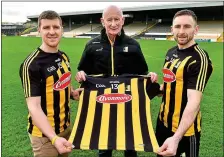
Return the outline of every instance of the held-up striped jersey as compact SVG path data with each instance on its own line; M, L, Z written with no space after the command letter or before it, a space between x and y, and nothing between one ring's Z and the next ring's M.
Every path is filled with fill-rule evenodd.
M113 76L101 78L87 77L85 82L81 86L85 88L81 94L77 114L71 135L69 141L76 147L73 149L94 149L105 150L109 149L120 150L153 151L157 151L158 145L153 129L151 120L150 109L150 100L147 94L146 87L147 84L147 90L151 90L150 97L153 97L158 94L159 86L157 83L151 83L151 80L143 77L132 77L124 76L112 77Z
M167 54L163 70L164 90L163 100L161 106L160 111L159 118L164 124L168 128L174 132L176 131L178 127L181 120L182 115L187 103L187 89L192 89L197 90L203 92L207 82L212 72L212 64L206 51L202 50L196 43L194 45L188 48L179 50L177 46L169 50ZM200 132L201 128L201 111L199 111L195 120L192 126L186 132L185 136L191 136L195 134L195 132Z
M51 125L54 129L57 134L65 130L70 124L70 117L69 113L70 107L70 93L71 71L68 58L65 53L59 51L56 53L47 53L43 51L38 47L34 52L29 55L21 65L20 70L20 75L22 82L24 93L26 98L40 96L41 98L41 106L43 111L47 117ZM44 136L40 130L33 123L32 119L30 115L28 115L28 132L34 136L40 137Z

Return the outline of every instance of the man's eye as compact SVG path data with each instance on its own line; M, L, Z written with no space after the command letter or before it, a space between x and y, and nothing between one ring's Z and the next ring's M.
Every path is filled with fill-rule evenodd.
M185 25L185 28L191 28L191 25Z

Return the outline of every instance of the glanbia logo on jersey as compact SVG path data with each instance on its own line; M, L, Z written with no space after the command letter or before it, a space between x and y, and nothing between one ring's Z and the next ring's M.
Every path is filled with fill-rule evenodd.
M110 94L103 94L98 96L96 100L97 100L97 102L101 103L105 103L114 104L127 102L131 100L132 100L132 96L127 94L112 93Z
M68 72L64 74L60 77L60 78L54 85L54 90L62 90L66 88L67 86L68 88L68 86L71 82L71 74L72 73Z
M168 83L172 83L172 82L176 81L176 77L174 73L169 69L165 69L167 68L163 69L163 78L164 82Z

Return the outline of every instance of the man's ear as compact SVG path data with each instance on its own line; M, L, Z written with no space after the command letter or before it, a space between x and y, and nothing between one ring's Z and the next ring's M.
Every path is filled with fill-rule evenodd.
M64 30L63 26L61 26L62 32L62 34L64 34Z
M101 23L104 28L104 19L103 18L99 19L101 20Z
M173 26L171 26L171 33L173 36Z
M123 24L121 25L124 25L125 21L125 17L122 17Z
M196 36L199 30L199 25L196 25L194 33Z

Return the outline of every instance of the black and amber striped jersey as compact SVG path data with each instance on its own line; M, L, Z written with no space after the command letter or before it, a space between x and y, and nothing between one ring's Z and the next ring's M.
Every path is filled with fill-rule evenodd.
M163 71L164 89L164 93L160 109L159 118L164 124L168 128L174 132L176 131L178 127L181 120L182 115L188 101L187 96L187 89L191 89L196 90L203 92L205 88L207 82L213 70L211 61L206 51L205 51L198 46L198 44L195 44L190 47L185 49L178 49L177 46L169 50L166 56ZM186 136L190 136L195 134L195 132L200 132L201 128L201 111L199 111L196 118L194 122L184 135Z
M150 97L153 97L158 94L159 86L157 83L151 83L151 80L143 77L137 77L119 76L117 77L102 77L104 78L87 77L85 82L81 86L85 88L81 94L77 114L71 135L69 141L76 147L73 149L94 149L105 150L109 149L120 150L152 151L156 152L158 145L152 125L150 111L150 100L147 94L146 87L149 86L147 90L151 90ZM158 85L151 85L156 84Z
M69 63L69 59L65 53L60 51L56 53L49 53L42 51L39 47L27 57L21 65L20 70L20 75L22 82L24 93L26 98L40 96L41 98L41 105L42 109L50 123L53 128L57 134L65 130L70 124L70 99L71 77L71 71ZM34 136L40 137L45 136L33 123L32 119L30 115L28 115L28 132Z

